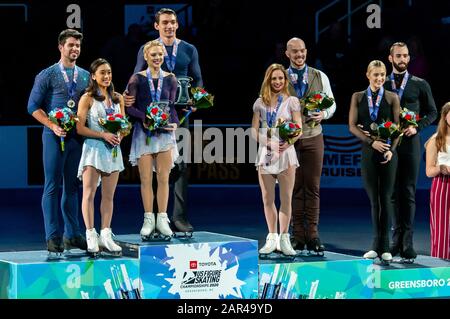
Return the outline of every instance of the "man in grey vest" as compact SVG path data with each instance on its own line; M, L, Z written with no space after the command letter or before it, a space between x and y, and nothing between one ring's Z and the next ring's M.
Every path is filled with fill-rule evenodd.
M315 112L308 116L302 116L303 124L303 134L295 144L297 154L300 166L297 168L292 200L292 215L293 235L291 239L293 248L302 251L305 247L309 250L323 255L324 247L321 243L318 230L320 206L320 182L324 152L324 144L321 124L322 120L331 118L336 110L335 102L330 108L319 112ZM307 50L304 41L299 38L292 38L287 43L286 54L290 61L290 65L288 69L291 94L300 98L306 96L315 91L324 91L329 97L333 97L329 80L325 73L306 65ZM316 125L310 125L313 121Z

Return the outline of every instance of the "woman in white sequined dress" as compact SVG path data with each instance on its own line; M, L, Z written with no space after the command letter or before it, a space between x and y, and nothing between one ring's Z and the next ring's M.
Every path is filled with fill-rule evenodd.
M89 253L97 254L100 249L116 254L121 254L121 247L114 243L112 239L111 223L113 211L113 199L120 172L124 169L122 154L119 146L121 138L117 135L106 131L99 123L99 119L110 115L119 113L125 116L123 97L113 90L111 66L105 59L97 59L91 65L90 70L91 74L90 82L85 94L81 97L78 108L78 114L77 133L86 137L84 142L77 176L82 179L83 185L82 212L86 228L86 237ZM100 208L101 218L101 228L99 237L94 226L94 196L101 179L102 195ZM117 147L117 156L113 156L112 147Z
M255 102L253 106L252 135L259 143L259 149L256 164L264 206L264 211L269 232L267 236L265 245L259 250L260 254L268 254L279 248L284 255L297 255L292 247L288 233L291 216L291 205L292 195L295 179L295 171L299 164L293 143L301 136L297 136L289 145L286 141L280 140L276 134L267 135L268 130L275 131L276 121L281 118L301 125L300 105L297 97L289 96L287 71L281 64L272 64L266 71L262 87L261 96ZM275 204L275 186L278 180L281 206L278 214ZM277 230L279 219L279 226L280 237Z

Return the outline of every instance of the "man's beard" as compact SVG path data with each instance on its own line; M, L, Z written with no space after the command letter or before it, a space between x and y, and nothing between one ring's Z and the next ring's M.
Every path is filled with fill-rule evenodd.
M399 72L403 72L407 70L408 66L408 63L403 64L401 65L397 64L394 62L393 61L393 65L395 69Z

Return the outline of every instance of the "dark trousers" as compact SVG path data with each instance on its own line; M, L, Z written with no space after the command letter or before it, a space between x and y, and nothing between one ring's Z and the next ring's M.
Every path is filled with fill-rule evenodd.
M390 162L386 164L381 164L374 159L374 154L376 151L372 147L364 145L362 151L361 170L363 183L371 204L371 209L373 233L373 240L372 249L380 255L385 252L389 252L389 225L394 209L394 202L393 195L395 184L397 164L397 153L395 152Z
M320 237L318 230L320 207L320 181L323 163L324 148L323 135L321 134L312 138L300 139L295 143L295 147L300 166L296 169L295 183L293 191L292 202L292 215L293 235L295 239L306 244L309 240Z
M78 208L78 193L79 181L77 178L77 173L82 149L80 140L74 137L69 137L65 138L65 151L61 152L60 138L53 133L44 130L42 137L43 147L43 162L45 179L44 190L41 203L43 212L46 240L55 237L60 237L58 206L60 185L62 180L62 192L61 205L62 215L64 222L64 235L69 238L79 235Z
M183 161L178 162L180 163L175 163L175 167L171 170L170 175L170 182L173 183L173 198L174 202L173 207L172 220L187 219L187 203L188 181L188 177L187 164ZM181 127L189 129L189 117L179 126ZM153 188L155 195L157 190L157 179L153 177ZM159 212L157 204L157 201L154 201L154 212ZM180 154L181 159L183 154Z
M411 138L407 137L403 137L402 141L397 150L398 154L398 164L396 183L396 190L394 194L394 198L396 205L393 218L393 236L392 238L393 244L401 250L405 250L413 247L413 227L416 208L416 204L415 200L417 180L419 175L421 151L420 136L417 134Z

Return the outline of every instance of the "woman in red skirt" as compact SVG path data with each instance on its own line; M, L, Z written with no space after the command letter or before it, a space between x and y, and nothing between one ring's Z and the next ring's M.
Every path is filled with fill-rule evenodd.
M426 151L426 175L433 178L430 196L430 212L431 256L446 259L450 259L450 128L450 102L448 102L442 107L441 115L436 134L435 134L425 143Z

